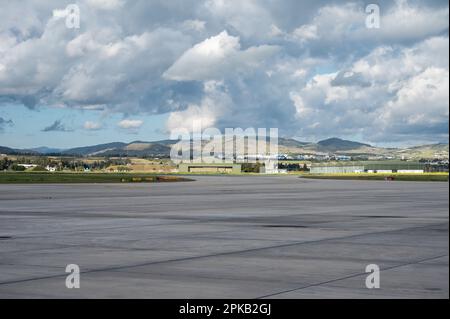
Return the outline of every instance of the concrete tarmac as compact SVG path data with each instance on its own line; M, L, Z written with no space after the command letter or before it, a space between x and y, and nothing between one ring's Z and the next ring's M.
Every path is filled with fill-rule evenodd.
M449 183L310 180L289 176L196 176L194 182L148 184L0 185L0 298L449 298ZM67 264L77 264L81 269L79 289L66 289ZM380 269L380 289L366 289L366 267L375 263Z

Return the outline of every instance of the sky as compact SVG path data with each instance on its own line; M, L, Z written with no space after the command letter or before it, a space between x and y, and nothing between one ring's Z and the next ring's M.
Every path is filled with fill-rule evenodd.
M449 1L391 0L376 1L380 11L379 28L368 28L366 6L373 1L221 0L86 0L13 1L0 0L0 145L18 148L44 146L65 148L119 141L128 142L138 140L149 141L169 138L171 131L182 128L192 131L194 122L200 121L203 127L232 128L278 128L280 136L295 138L302 141L316 141L331 137L339 137L384 146L412 145L442 142L448 143L449 97ZM65 10L69 4L76 4L79 10L79 28L73 28L73 19L68 21Z

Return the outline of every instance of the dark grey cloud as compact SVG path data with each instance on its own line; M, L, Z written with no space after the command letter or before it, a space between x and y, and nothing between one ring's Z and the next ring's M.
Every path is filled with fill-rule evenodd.
M13 121L11 120L7 120L1 117L0 118L0 132L4 132L3 131L6 126L11 126L13 125Z
M63 124L61 120L56 120L50 125L42 129L42 132L69 132L74 130L68 128Z
M340 71L332 81L330 82L332 86L353 86L368 87L372 84L364 78L363 74L359 73L355 73L346 71Z

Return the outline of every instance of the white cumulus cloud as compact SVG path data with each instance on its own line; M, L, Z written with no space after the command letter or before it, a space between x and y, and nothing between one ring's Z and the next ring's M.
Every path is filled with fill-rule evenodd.
M224 31L219 34L209 38L197 44L185 52L162 76L167 79L180 81L199 80L207 80L220 79L225 77L231 73L235 73L246 70L252 67L256 67L267 58L276 52L278 48L276 46L262 45L264 46L251 47L246 50L241 50L239 37L229 35L227 31Z
M102 124L97 122L90 121L86 121L83 126L85 130L93 131L98 130L100 130L102 128Z
M121 120L118 124L119 127L123 129L135 129L140 128L143 124L144 123L142 120L138 120L124 119L125 120Z

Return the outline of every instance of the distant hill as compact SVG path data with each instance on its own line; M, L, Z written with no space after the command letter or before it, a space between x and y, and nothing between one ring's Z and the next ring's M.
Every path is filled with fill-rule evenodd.
M423 158L448 158L449 150L449 143L439 143L437 144L433 144L417 146L403 149L398 149L394 152L397 154L397 157L406 156L404 157Z
M279 145L281 145L287 147L302 147L311 143L307 142L303 142L290 138L282 138L280 137L278 141Z
M0 154L13 154L15 152L14 149L6 147L0 146Z
M113 142L113 143L102 144L90 146L74 148L65 150L60 154L69 155L76 155L83 156L96 155L97 153L101 153L116 149L119 149L127 145L126 143L117 142Z
M324 140L320 141L317 143L322 150L325 151L345 151L357 149L363 147L372 147L371 145L342 139L333 137L335 138L331 138Z
M61 149L55 148L51 148L43 146L42 147L38 147L30 149L32 151L42 154L60 153L64 151Z
M136 141L128 143L117 142L69 149L62 152L62 154L67 155L92 156L168 156L170 153L171 145L177 141L164 140L154 142Z
M13 155L37 155L41 153L32 150L24 149L15 149L7 147L1 146L0 147L0 154Z
M427 158L448 158L449 149L448 144L434 144L405 148L385 148L372 146L368 144L342 139L334 137L320 141L317 143L303 142L290 138L279 138L279 153L284 154L315 154L319 153L334 154L344 154L354 156L368 156L372 157L385 156L400 158L404 157L416 159ZM7 147L0 147L0 154L13 154L17 155L24 154L40 154L45 155L58 153L62 155L73 156L107 156L111 157L118 156L143 157L168 157L170 154L171 146L177 142L172 140L150 141L135 141L128 143L116 142L61 150L44 146L27 150L15 149ZM231 140L225 143L232 142Z

